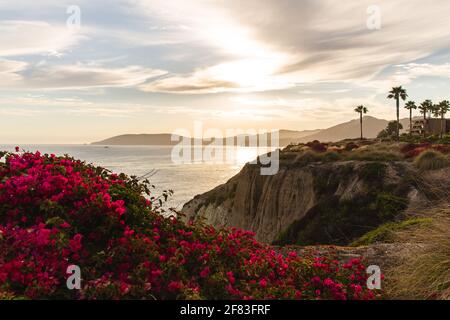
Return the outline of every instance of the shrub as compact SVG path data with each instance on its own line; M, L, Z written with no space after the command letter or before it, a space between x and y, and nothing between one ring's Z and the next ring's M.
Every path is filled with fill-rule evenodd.
M418 169L423 170L436 170L444 168L450 166L450 161L449 157L446 156L441 153L434 151L427 151L423 153L415 160L415 165Z
M424 142L419 144L410 143L405 145L401 148L401 152L404 154L405 158L414 158L418 156L424 152L428 150L432 150L445 154L449 154L450 152L450 147L446 145L442 144L432 144L428 142Z
M343 159L343 157L340 153L333 151L327 151L323 156L323 161L328 162L334 162L339 161Z
M347 245L372 230L385 223L392 221L401 216L408 205L407 195L410 188L400 188L385 181L388 167L385 163L371 162L365 164L355 172L354 165L341 166L337 168L330 168L329 171L312 172L314 177L315 205L307 212L303 218L295 221L279 234L273 244L278 245ZM341 197L337 191L342 183L354 181L354 173L358 173L359 180L364 183L363 187L364 193L359 193L353 198ZM410 177L406 174L397 185L403 185Z
M440 138L439 143L445 144L446 145L450 145L450 134L445 135L441 140Z
M413 151L418 148L423 148L425 149L430 147L432 145L429 143L423 143L419 144L413 143L409 143L404 145L403 145L400 150L403 154L407 154Z
M311 148L311 150L312 150L316 152L325 152L327 149L328 145L327 144L319 143L321 142L317 140L313 140L315 141L309 142L305 145Z
M0 299L30 298L37 299L302 299L371 299L375 294L365 288L366 277L364 265L358 259L342 265L333 257L297 256L294 252L284 255L273 250L270 246L257 242L251 233L234 229L217 230L200 222L185 224L175 217L165 217L158 213L157 198L146 199L144 195L150 196L148 181L140 182L133 177L113 174L105 170L68 157L58 157L36 153L6 154L6 161L0 164ZM67 267L73 263L81 267L82 279L82 290L69 290L65 287Z
M403 230L414 226L431 222L433 220L430 218L413 218L404 221L396 222L391 222L384 224L376 229L369 232L351 244L353 246L362 246L369 245L373 244L377 242L390 242L394 240L393 237L396 231Z
M378 194L371 194L350 200L340 200L335 196L328 196L320 201L317 205L310 209L304 218L293 222L285 231L280 234L274 242L277 245L327 245L331 244L336 245L348 245L368 232L368 230L374 229L402 214L407 206L407 199L387 193L382 193Z
M350 154L349 154L347 158L348 160L365 161L378 161L389 162L398 161L402 160L402 157L396 153L392 152L378 151L355 151Z
M431 148L434 150L441 153L446 154L450 154L450 147L445 145L439 144L437 145L435 145Z
M385 221L393 218L399 215L399 213L406 209L408 202L407 198L397 196L393 194L386 192L380 192L377 196L375 201L373 205L376 209L377 215L380 219L380 220Z
M314 162L318 162L322 160L322 156L313 151L307 151L298 155L295 161L295 162L297 165L304 166Z
M367 182L372 184L377 183L377 184L382 183L384 178L386 174L387 167L386 164L378 162L372 162L364 165L359 173L359 177Z
M347 151L351 151L358 148L360 147L355 143L353 142L348 142L345 146L345 150Z

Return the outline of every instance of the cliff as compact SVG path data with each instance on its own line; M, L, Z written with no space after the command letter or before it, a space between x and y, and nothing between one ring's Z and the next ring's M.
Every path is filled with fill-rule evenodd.
M395 220L407 207L410 202L419 200L421 195L411 182L414 172L410 163L399 161L328 161L324 159L309 159L311 154L285 151L280 154L280 170L275 176L261 176L259 165L246 165L241 172L224 184L204 194L197 196L185 205L182 211L188 219L204 218L207 223L217 227L230 226L250 230L256 233L256 238L261 241L283 245L290 244L308 245L323 244L334 244L345 245L387 221Z

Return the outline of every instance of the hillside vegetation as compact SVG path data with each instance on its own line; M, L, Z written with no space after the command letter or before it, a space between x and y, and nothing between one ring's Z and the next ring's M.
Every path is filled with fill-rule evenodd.
M404 211L416 202L424 201L428 196L427 190L419 190L417 182L425 172L446 168L450 152L450 147L443 144L423 143L419 144L390 142L378 142L370 140L324 144L317 141L305 144L290 145L280 152L280 169L276 175L265 177L260 175L260 164L247 164L241 172L226 183L202 195L197 196L182 209L189 219L204 218L207 223L216 226L234 226L254 231L258 240L279 245L297 244L302 245L327 244L348 245L366 233L386 223L404 220Z
M305 144L290 145L281 151L280 158L280 172L272 177L260 177L257 165L247 165L240 173L225 184L192 200L184 209L190 219L203 219L208 223L218 226L238 226L254 231L258 239L280 246L282 251L286 248L301 253L311 250L322 252L337 252L341 258L355 257L364 258L368 263L380 265L385 275L385 298L400 299L448 299L450 287L450 224L450 147L447 143L352 140L338 143L324 144L317 141ZM328 245L342 245L347 246L334 248Z

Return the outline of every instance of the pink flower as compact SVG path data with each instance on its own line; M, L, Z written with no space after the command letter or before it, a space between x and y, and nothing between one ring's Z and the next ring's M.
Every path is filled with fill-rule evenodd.
M15 152L19 152L20 150L20 149L17 145L15 148Z
M123 295L127 294L130 290L130 285L129 285L125 283L121 283L120 287L120 291Z
M267 280L265 279L261 279L259 283L259 284L261 288L265 288L267 285Z
M82 246L81 244L82 236L81 234L77 234L72 238L74 239L69 240L69 246L73 252L77 252L77 251L81 250Z
M318 285L322 284L322 282L320 278L321 277L316 276L312 278L311 281L312 284L317 286Z
M334 284L334 282L329 278L325 279L323 282L324 286L329 287L333 286Z
M40 245L44 245L48 244L50 240L49 240L51 232L51 230L47 229L40 229L38 232L37 243Z
M208 277L210 273L210 269L209 267L205 267L200 273L200 277L204 278Z
M90 299L118 299L123 295L131 299L171 299L197 296L208 299L329 299L372 299L379 293L372 293L364 286L367 278L362 260L352 260L344 266L332 253L302 252L301 257L293 252L284 254L256 240L253 233L236 229L217 229L193 221L188 224L179 219L166 218L148 206L135 181L123 175L112 175L107 171L67 157L60 157L25 152L7 154L5 163L0 167L0 213L0 251L0 286L15 296L40 299L58 297L66 294L64 279L65 271L71 262L91 269L84 282L87 290L74 294L73 298ZM212 276L222 284L212 291L208 287L213 283L203 280ZM117 217L127 212L127 207L137 214L125 219ZM62 221L51 227L51 221Z
M116 209L115 208L115 212L120 216L121 216L127 211L125 210L127 209L120 207Z
M155 270L151 271L151 273L153 277L157 277L161 276L163 272L160 270Z
M176 281L171 281L168 286L169 293L170 292L174 292L178 291L182 288L182 284L180 282Z
M65 222L61 224L60 227L66 229L71 227L71 225L69 223Z
M233 285L235 282L235 278L233 274L234 273L230 271L226 273L227 276L230 283L231 284Z

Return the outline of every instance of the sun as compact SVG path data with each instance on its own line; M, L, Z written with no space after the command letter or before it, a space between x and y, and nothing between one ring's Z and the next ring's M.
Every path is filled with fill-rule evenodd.
M256 160L259 154L258 153L258 148L254 147L237 147L235 153L235 165L240 166L242 166L249 162Z

